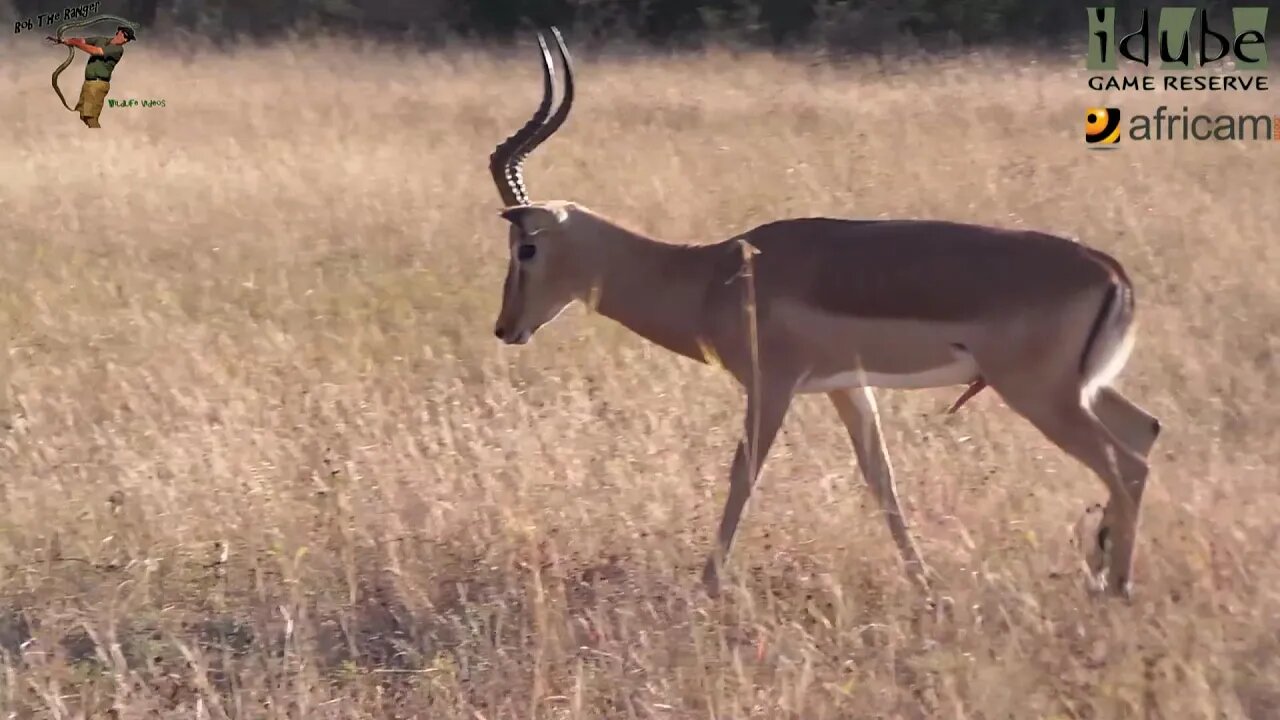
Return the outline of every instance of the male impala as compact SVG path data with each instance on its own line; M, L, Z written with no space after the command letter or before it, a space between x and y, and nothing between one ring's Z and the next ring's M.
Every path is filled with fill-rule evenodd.
M692 246L661 243L569 201L530 202L520 170L524 157L562 126L574 96L571 61L558 30L551 29L565 76L563 96L554 116L550 115L555 69L545 38L540 34L545 95L530 121L495 149L489 164L509 221L510 258L495 335L507 344L522 344L573 301L580 300L655 344L697 361L720 363L743 386L746 395L745 432L735 454L718 540L705 565L704 583L714 593L746 500L795 395L825 392L847 430L863 475L881 507L911 577L925 581L925 568L900 509L871 387L920 388L970 384L957 406L987 385L1057 445L1095 472L1109 489L1109 501L1086 559L1095 580L1115 594L1127 596L1148 454L1160 430L1159 422L1108 385L1124 366L1134 339L1134 292L1119 262L1072 240L1041 233L940 221L801 219L774 221L717 244Z

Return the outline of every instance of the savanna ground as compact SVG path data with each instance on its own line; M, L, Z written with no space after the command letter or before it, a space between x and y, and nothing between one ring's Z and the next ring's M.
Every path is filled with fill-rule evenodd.
M925 611L861 482L843 428L820 395L796 404L742 525L724 597L705 599L697 579L723 499L743 401L726 375L650 348L607 320L574 309L521 348L500 347L492 335L507 247L486 155L537 104L538 70L530 46L506 57L465 50L428 56L326 44L179 57L139 42L117 69L111 97L166 100L164 108L108 108L96 133L58 105L47 80L62 53L22 37L2 49L0 178L0 462L0 711L5 717L832 718L1270 718L1280 712L1280 607L1277 362L1280 321L1280 145L1149 143L1090 153L1081 143L1083 107L1279 110L1244 96L1101 96L1086 89L1077 59L1021 66L981 57L929 65L840 67L751 55L578 60L579 100L570 122L526 167L534 198L571 198L665 239L709 243L778 216L930 216L1040 228L1078 236L1124 261L1138 288L1141 339L1120 387L1165 422L1148 491L1132 602L1100 601L1085 592L1071 527L1104 487L986 392L953 417L942 412L960 389L879 394L902 494L924 553L941 579L949 616ZM74 99L81 59L62 79Z

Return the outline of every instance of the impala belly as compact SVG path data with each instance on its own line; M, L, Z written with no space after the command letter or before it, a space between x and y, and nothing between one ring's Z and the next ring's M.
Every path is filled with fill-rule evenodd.
M882 371L852 370L825 375L808 375L796 390L801 393L814 393L867 386L880 388L917 389L966 384L978 377L978 367L970 354L957 351L955 360L951 363L915 372L895 373Z
M796 391L802 393L814 393L867 386L884 388L915 389L968 384L980 375L978 364L967 348L975 330L967 324L916 319L858 318L827 313L792 300L774 303L773 314L780 322L775 327L786 339L782 343L798 357L806 358L805 370Z

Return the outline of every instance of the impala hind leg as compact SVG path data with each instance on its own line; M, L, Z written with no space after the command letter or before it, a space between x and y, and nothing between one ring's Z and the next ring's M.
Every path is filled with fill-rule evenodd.
M1148 456L1161 430L1161 425L1157 419L1133 403L1113 388L1104 386L1098 390L1092 402L1092 411L1116 438L1131 450L1144 458Z
M908 576L923 587L928 587L923 561L913 540L898 500L892 468L883 439L876 400L870 387L829 392L828 396L849 434L861 473L885 517L887 525L903 559Z
M1113 388L1105 386L1098 389L1090 404L1090 409L1115 439L1144 460L1148 457L1161 429L1159 421ZM1106 570L1109 561L1114 566L1116 553L1124 553L1121 562L1131 564L1136 540L1138 517L1132 519L1127 545L1115 545L1112 535L1117 524L1125 522L1123 510L1113 495L1105 508L1092 545L1086 548L1086 562L1096 578ZM1140 509L1141 493L1141 488L1136 492L1136 503Z
M1010 407L1024 416L1050 440L1091 469L1107 485L1110 496L1097 537L1097 547L1090 554L1090 567L1097 573L1105 570L1106 590L1115 595L1128 596L1141 502L1149 467L1144 458L1115 436L1082 400L1078 388L1070 387L1057 392L1030 387L1015 392L995 386Z
M748 396L744 436L737 446L730 473L730 489L722 514L716 545L704 565L703 582L708 592L714 595L718 590L719 572L729 554L740 518L766 457L783 422L792 399L792 391L766 390L757 397Z

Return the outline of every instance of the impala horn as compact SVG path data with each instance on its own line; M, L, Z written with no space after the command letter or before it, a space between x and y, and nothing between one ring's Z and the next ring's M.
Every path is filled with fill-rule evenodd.
M551 32L554 38L565 76L563 97L554 115L548 121L554 90L554 64L545 38L542 33L538 33L538 42L542 58L544 87L543 98L533 115L527 123L495 148L490 157L490 170L500 195L506 207L529 204L529 197L523 178L522 163L529 154L559 129L566 119L571 108L574 95L571 60L561 34L557 28L551 27Z

